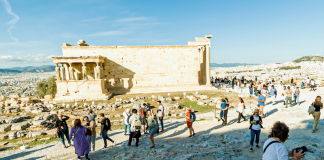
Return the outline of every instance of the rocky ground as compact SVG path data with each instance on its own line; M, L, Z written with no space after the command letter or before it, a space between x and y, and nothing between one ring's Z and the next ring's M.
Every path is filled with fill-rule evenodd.
M189 132L183 119L170 119L165 122L166 131L155 136L156 146L154 149L150 149L150 142L147 135L142 136L139 147L135 147L133 143L132 147L127 147L128 136L124 135L122 130L117 130L109 133L110 137L115 140L118 144L114 146L109 141L110 147L102 150L103 144L101 137L97 136L96 147L96 151L90 154L88 158L95 159L184 159L188 159L192 160L199 159L231 159L236 160L261 159L262 155L262 149L254 148L253 152L249 151L250 132L248 122L236 123L237 119L237 114L235 108L229 111L228 119L230 123L226 126L222 126L218 119L214 118L215 114L211 112L203 114L197 115L197 121L193 124L196 134L194 138L188 138ZM271 103L265 107L266 115L264 119L264 128L261 134L261 142L260 146L262 146L268 135L272 125L276 121L284 121L290 128L289 138L284 144L288 150L305 145L311 151L306 153L305 159L310 160L317 160L324 159L324 143L322 143L324 138L323 132L324 121L319 121L317 133L311 133L313 124L313 117L307 113L308 107L318 94L324 93L324 87L315 92L310 92L305 89L301 91L301 105L285 108L282 103L282 98L278 98L279 103L273 106ZM33 147L27 150L15 150L0 152L0 158L7 159L75 159L74 148L70 147L66 149L62 147L61 142L52 142L50 143ZM247 112L250 113L254 106L250 109L247 105ZM278 95L282 89L278 87Z

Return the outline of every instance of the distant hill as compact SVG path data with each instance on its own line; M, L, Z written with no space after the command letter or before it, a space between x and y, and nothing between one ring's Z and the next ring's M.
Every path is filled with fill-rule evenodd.
M47 72L51 72L55 71L55 66L53 65L45 65L41 66L34 66L20 67L16 67L10 68L0 69L0 73L17 73L28 72L35 73L40 71Z
M221 64L215 63L210 63L210 67L234 67L248 65L257 65L259 64L254 64L240 63L225 63Z
M305 56L300 58L299 58L293 61L294 62L298 63L304 61L324 61L324 57L318 56Z

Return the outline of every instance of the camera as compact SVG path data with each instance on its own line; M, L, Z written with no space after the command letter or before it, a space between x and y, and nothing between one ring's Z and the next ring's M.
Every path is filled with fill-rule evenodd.
M256 124L259 124L261 122L259 121L255 121Z
M295 148L294 150L296 150L296 153L301 152L299 151L303 150L302 153L309 151L308 150L306 146L302 146L302 147Z

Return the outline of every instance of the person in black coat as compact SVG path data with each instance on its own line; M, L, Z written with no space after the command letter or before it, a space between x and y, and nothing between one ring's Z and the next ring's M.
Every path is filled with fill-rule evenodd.
M57 135L60 139L61 138L62 143L64 147L65 148L66 148L64 140L64 134L70 146L72 146L69 138L69 133L68 126L66 120L70 119L68 118L70 117L61 114L59 115L58 116L58 120L56 121L57 131Z

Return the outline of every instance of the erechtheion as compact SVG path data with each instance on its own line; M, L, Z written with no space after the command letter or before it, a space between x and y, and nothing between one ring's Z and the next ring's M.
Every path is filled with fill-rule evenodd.
M56 66L57 88L57 92L55 100L63 100L67 101L72 100L101 100L108 99L113 94L138 93L161 92L177 91L196 90L210 85L209 76L210 72L210 42L211 34L204 37L197 37L195 41L189 41L188 45L174 46L88 46L83 39L78 42L78 46L74 46L64 43L62 48L63 56L52 56L53 60Z

